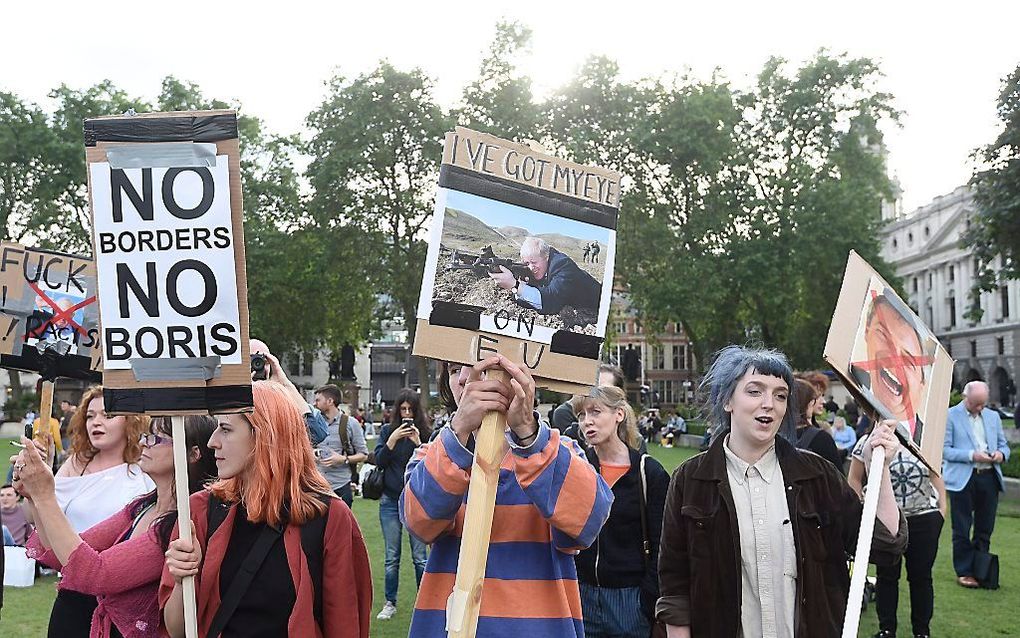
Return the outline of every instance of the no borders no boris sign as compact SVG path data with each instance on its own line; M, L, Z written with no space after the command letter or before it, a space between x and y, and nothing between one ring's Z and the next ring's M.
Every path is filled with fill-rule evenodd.
M86 140L104 364L108 412L180 413L236 411L251 407L246 295L236 114L226 111L156 114L87 120Z

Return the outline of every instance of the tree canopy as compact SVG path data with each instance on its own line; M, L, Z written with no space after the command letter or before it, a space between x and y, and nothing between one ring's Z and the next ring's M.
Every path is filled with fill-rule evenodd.
M137 110L239 109L251 331L281 350L338 349L370 338L380 298L391 300L390 316L400 315L412 336L444 131L459 123L520 141L533 139L568 159L617 169L625 175L618 239L618 272L649 327L680 321L701 359L726 343L754 340L785 350L798 367L817 366L849 249L855 249L893 280L879 255L880 203L891 194L879 128L898 119L890 96L874 88L880 71L873 61L821 52L799 66L777 58L767 61L749 88L734 87L720 72L704 80L683 75L624 80L615 61L601 56L588 59L569 82L540 99L533 94L531 79L520 69L529 52L530 30L516 22L499 23L474 79L465 86L459 103L447 109L433 99L433 80L422 69L399 69L385 61L357 77L338 72L327 84L326 98L307 115L307 136L271 134L259 118L232 102L206 97L196 84L165 77L153 101L131 96L108 81L82 89L61 85L49 94L55 106L50 113L9 93L0 93L0 234L61 250L88 251L90 241L80 121L87 117ZM974 179L986 211L972 233L989 233L979 246L1015 265L1017 184L1018 71L1005 84L999 108L1008 129L984 153L990 167Z

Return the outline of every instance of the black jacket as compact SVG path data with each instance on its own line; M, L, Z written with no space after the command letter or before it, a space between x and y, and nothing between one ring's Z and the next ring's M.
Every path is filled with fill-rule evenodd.
M398 441L392 451L386 444L393 429L392 424L387 424L382 428L374 453L376 465L384 470L384 486L383 493L393 499L399 499L404 483L404 474L408 463L415 451L417 446L408 438L404 438Z
M676 470L669 485L663 525L659 570L661 593L656 609L658 620L675 625L690 625L692 638L739 638L741 593L741 561L738 528L722 445L725 437L718 437L709 450L688 460ZM840 637L849 587L847 556L855 551L862 513L862 502L835 467L814 454L803 453L781 438L776 439L776 452L786 488L798 564L794 619L797 638ZM880 520L875 521L871 563L892 565L907 545L907 525L901 511L898 534L893 536Z
M646 563L643 553L643 538L640 514L640 453L630 449L630 469L613 485L614 502L608 519L602 528L596 542L575 557L579 580L587 584L611 588L624 588L641 586L651 604L657 596L658 588L657 568L663 511L670 476L658 461L649 456L645 460L648 530L651 553L650 559ZM586 452L589 461L600 474L600 462L593 448Z
M553 248L550 248L547 272L543 279L530 284L541 292L542 305L541 314L556 314L568 305L577 308L587 308L598 309L602 285L567 256Z

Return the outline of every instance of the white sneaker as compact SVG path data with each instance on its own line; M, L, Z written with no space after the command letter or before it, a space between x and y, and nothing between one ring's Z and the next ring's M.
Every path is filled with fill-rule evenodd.
M385 604L377 616L377 619L382 620L388 620L392 618L395 614L397 610L395 603L387 600Z

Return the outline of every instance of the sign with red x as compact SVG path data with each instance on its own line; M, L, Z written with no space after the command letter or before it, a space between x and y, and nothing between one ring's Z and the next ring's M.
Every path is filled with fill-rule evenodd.
M936 474L940 472L953 362L932 331L888 283L857 253L851 252L825 349L825 358L864 410L879 419L898 421L897 432L903 444L926 463Z
M3 357L0 363L3 367L39 372L45 364L51 373L56 365L59 375L96 380L101 358L95 270L92 260L76 255L31 248L12 242L2 242L0 246L0 353Z

